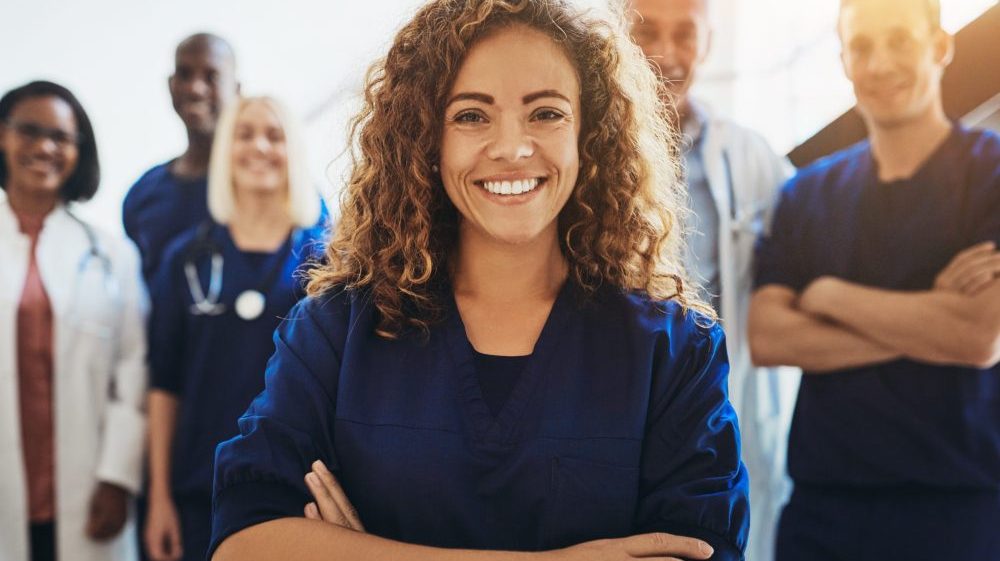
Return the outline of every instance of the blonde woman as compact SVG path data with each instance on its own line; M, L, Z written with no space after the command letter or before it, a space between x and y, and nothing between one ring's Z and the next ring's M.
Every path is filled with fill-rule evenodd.
M241 435L218 447L213 540L216 560L471 560L530 559L617 560L637 558L741 560L748 527L747 477L740 461L737 420L726 394L727 361L722 330L686 284L678 263L680 201L674 146L657 97L656 78L621 26L603 23L558 0L436 0L424 6L397 36L386 58L369 74L365 108L355 122L357 157L327 264L312 271L310 295L279 328L264 390L241 419Z
M294 273L321 245L320 200L306 172L304 154L294 122L278 102L269 98L247 98L234 103L222 114L213 146L208 183L208 208L215 222L207 222L181 236L169 248L152 284L153 310L150 325L150 364L152 375L149 398L150 436L148 509L144 532L146 552L153 560L204 559L210 528L212 465L216 443L237 434L236 420L264 385L262 370L273 349L271 333L303 293L302 280Z

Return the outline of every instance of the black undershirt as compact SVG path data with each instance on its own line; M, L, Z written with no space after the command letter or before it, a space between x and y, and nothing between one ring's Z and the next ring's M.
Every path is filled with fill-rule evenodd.
M493 415L497 416L509 397L522 372L530 356L507 356L489 355L474 351L475 359L475 367L481 390L482 395Z

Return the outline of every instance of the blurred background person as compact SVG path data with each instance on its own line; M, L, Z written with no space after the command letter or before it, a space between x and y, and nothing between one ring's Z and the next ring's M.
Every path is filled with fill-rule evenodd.
M793 369L755 369L751 363L746 331L747 315L752 285L754 245L781 186L791 173L790 163L773 152L763 137L716 115L688 94L713 43L707 0L631 0L630 32L660 76L666 103L673 108L678 127L683 134L681 147L685 161L685 178L691 210L686 265L692 276L702 284L726 329L730 363L729 394L740 421L742 453L750 478L752 524L747 552L748 561L770 561L773 557L774 533L779 512L792 487L784 469L787 434L800 374Z
M842 0L838 30L842 43L842 63L868 131L868 139L806 167L784 189L769 232L760 242L750 327L754 360L763 364L794 364L804 370L788 448L789 469L796 488L781 516L777 545L777 560L829 559L878 560L1000 559L1000 315L1000 135L952 123L943 110L941 80L955 50L952 37L941 28L938 0Z
M273 350L272 332L303 293L302 279L295 273L305 261L322 252L323 225L320 221L320 199L307 174L304 149L297 124L277 101L263 97L236 100L222 113L214 142L208 182L208 206L212 219L184 232L169 246L152 285L153 309L150 325L150 363L152 379L149 397L150 438L148 511L143 535L148 556L156 561L205 559L211 528L212 468L216 444L237 434L237 419L264 386L263 370Z
M167 81L174 109L183 122L187 133L188 148L178 157L150 169L130 188L123 202L123 222L126 233L137 245L142 255L144 279L151 280L169 242L181 232L209 219L206 195L210 153L218 119L225 106L237 96L240 86L236 79L236 64L234 51L226 39L207 33L199 33L185 39L176 47L174 72Z
M33 82L8 92L0 101L0 259L0 401L0 509L0 556L6 561L48 560L101 561L135 559L135 547L132 498L140 486L145 420L141 407L146 387L145 292L141 282L139 255L131 244L82 221L71 210L72 202L89 200L98 189L100 173L94 133L87 114L71 92L52 82Z

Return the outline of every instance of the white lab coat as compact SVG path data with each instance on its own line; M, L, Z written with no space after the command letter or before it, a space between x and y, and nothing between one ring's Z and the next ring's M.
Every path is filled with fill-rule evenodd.
M787 160L776 155L762 137L733 123L714 117L702 108L706 122L700 146L706 178L718 213L719 235L720 314L726 332L730 364L730 399L738 414L741 432L742 456L750 474L751 529L746 561L773 561L775 531L778 516L792 488L785 466L788 432L800 377L798 370L789 368L755 368L751 363L747 334L748 311L752 288L754 247L757 237L767 226L780 189L793 170Z
M146 418L142 406L147 381L145 327L147 300L141 279L138 253L131 244L93 228L101 254L109 259L111 276L98 259L84 259L92 248L85 229L60 205L45 218L36 251L39 271L53 309L54 328L54 404L57 558L75 561L123 561L137 558L133 504L125 531L110 542L96 543L84 535L90 498L99 481L110 482L135 492L139 491ZM26 481L21 438L16 359L16 313L28 266L30 246L6 200L0 194L0 452L0 561L29 561Z

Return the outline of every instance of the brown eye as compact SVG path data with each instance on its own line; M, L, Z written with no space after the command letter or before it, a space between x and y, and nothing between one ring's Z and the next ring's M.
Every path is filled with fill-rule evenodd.
M477 111L465 111L460 113L453 118L453 121L460 123L479 123L486 122L485 116Z

